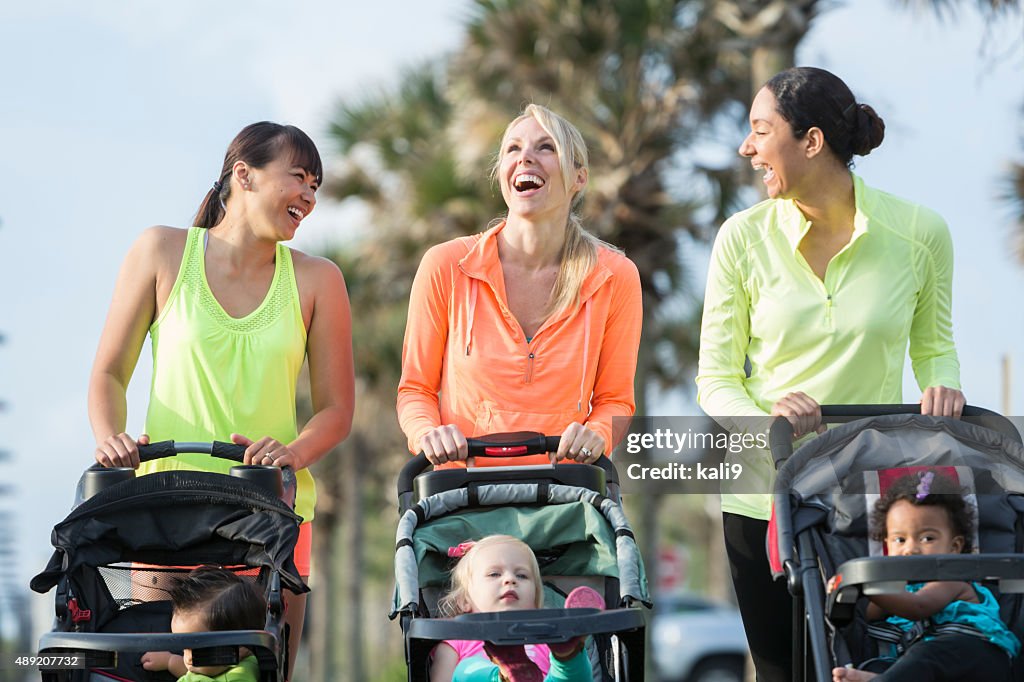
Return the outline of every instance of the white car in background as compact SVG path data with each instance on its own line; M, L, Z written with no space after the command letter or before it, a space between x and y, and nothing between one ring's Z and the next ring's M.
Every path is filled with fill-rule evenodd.
M651 657L659 680L663 682L743 682L747 655L747 645L740 615L734 607L712 601L702 596L690 593L664 595L656 598L652 621L650 640L652 648Z

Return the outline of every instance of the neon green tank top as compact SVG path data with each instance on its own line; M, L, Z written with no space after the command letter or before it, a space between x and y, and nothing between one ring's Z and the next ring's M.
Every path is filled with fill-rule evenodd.
M153 374L145 430L152 440L203 441L219 440L229 442L232 433L240 433L255 440L268 435L286 444L297 438L296 409L296 383L305 355L306 337L290 251L284 244L277 244L274 276L268 293L256 310L242 318L233 318L225 312L210 290L205 273L203 228L191 227L188 234L179 272L163 311L149 330L152 342ZM233 463L203 454L187 454L143 464L138 471L142 474L174 469L195 469L227 473ZM295 511L307 521L312 519L316 496L315 484L308 470L297 471L298 488Z

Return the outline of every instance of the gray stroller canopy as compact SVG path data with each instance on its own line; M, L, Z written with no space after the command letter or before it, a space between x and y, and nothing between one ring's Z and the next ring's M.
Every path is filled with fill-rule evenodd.
M862 536L867 535L865 497L859 473L892 468L923 466L950 466L971 468L975 492L978 496L978 513L982 522L983 548L988 552L1014 552L1012 545L1002 546L1013 537L1002 537L998 529L1013 526L1014 518L1021 510L1015 508L1024 498L1005 493L1024 493L1024 445L1005 434L959 420L913 415L889 415L862 419L836 427L800 447L780 468L774 485L774 521L776 525L776 545L781 563L792 559L794 538L797 533L827 518L831 528Z

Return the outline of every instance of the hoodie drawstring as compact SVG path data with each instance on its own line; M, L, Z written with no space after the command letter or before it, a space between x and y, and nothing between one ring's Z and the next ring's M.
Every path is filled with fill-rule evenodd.
M470 288L468 294L468 321L466 339L466 356L470 355L472 340L472 332L475 314L475 309L478 291L478 281L474 278L470 278Z
M591 300L589 297L584 304L584 343L583 347L581 377L578 400L577 412L582 412L582 401L586 381L587 369L587 364L589 349L589 344L591 325Z

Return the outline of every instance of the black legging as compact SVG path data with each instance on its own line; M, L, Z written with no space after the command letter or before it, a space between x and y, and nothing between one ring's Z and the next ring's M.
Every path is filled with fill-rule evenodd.
M959 634L940 634L934 639L915 642L889 669L876 679L880 682L964 682L968 681L1009 682L1011 678L1011 659L1003 649L980 638Z
M768 522L726 512L723 517L725 543L734 587L747 639L759 682L792 682L792 600L784 580L772 580L766 549Z

